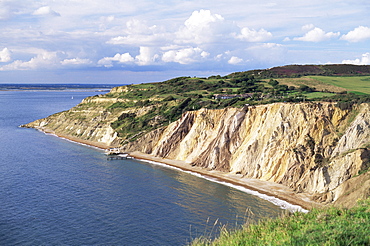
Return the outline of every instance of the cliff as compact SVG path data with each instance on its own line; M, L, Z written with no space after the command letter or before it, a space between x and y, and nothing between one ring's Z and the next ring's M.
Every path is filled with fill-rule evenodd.
M358 198L369 196L370 183L369 179L370 135L370 108L368 104L355 105L350 109L342 110L333 103L279 103L241 108L205 109L185 112L179 120L150 132L131 142L124 141L110 125L125 113L135 112L138 116L149 108L139 109L109 110L108 104L118 100L113 98L87 98L80 105L68 111L62 112L26 125L28 127L34 127L60 135L93 142L108 147L120 147L121 151L139 151L154 156L183 161L193 166L201 167L208 170L215 170L250 178L273 182L287 186L298 192L312 193L316 200L323 203L336 203L352 206Z
M369 196L369 184L368 177L360 182L365 185L356 188L352 185L346 186L346 182L359 174L368 170L370 153L368 148L370 133L369 123L370 115L370 108L368 104L357 105L350 110L342 110L331 103L310 103L292 104L279 103L252 107L245 107L241 109L231 108L212 110L203 109L185 113L180 120L173 123L164 129L155 131L136 141L122 147L122 151L138 150L151 155L184 161L194 166L236 174L240 174L244 177L270 181L288 186L298 192L307 192L316 195L317 200L325 203L334 202L341 198L342 203L346 203L343 196L349 192L354 193L351 199ZM363 189L356 195L357 189ZM361 177L367 177L364 173Z

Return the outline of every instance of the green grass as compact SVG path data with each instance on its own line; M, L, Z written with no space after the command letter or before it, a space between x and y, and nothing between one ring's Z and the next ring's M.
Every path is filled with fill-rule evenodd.
M219 238L213 240L203 237L196 239L192 244L193 246L204 245L223 245L227 246L240 245L370 245L370 199L358 202L360 203L355 207L350 209L345 209L332 207L323 209L315 209L306 214L302 213L295 213L291 215L286 215L276 219L268 219L260 221L258 224L245 225L242 229L230 230L222 228Z
M311 92L313 93L308 93L304 94L308 99L321 98L326 97L330 97L336 95L332 93L316 92Z
M343 77L321 76L311 76L309 77L320 81L322 81L321 82L343 88L350 92L352 92L358 94L370 94L370 76L363 76Z

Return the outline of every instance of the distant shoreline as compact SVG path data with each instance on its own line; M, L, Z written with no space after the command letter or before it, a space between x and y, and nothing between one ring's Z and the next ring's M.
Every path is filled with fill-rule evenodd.
M123 86L120 84L65 84L41 84L43 83L36 84L38 83L32 84L26 84L6 83L0 83L0 91L56 91L93 91L95 90L99 92L108 92L113 88L119 86Z

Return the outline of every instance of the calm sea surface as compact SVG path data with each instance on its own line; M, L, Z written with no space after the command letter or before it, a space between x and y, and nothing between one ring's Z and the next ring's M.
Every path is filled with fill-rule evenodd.
M107 161L102 150L77 144L31 129L19 128L18 126L70 108L78 103L84 98L99 93L90 91L0 91L0 245L185 245L197 236L213 234L222 225L237 226L249 219L246 210L252 210L255 219L280 215L282 209L271 203L233 188L197 177L190 174L153 164L132 160Z

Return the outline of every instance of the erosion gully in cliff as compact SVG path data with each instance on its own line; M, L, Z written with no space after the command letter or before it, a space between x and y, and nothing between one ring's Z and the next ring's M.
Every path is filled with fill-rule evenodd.
M135 140L122 145L122 140L110 125L122 112L114 114L95 104L86 107L84 113L76 113L72 109L31 123L26 126L85 141L104 147L119 147L121 152L139 151L154 157L183 161L189 168L194 167L216 171L245 178L276 183L290 188L296 193L306 193L317 202L343 204L350 206L359 198L369 195L369 176L365 171L369 168L370 118L370 109L368 104L354 105L352 109L342 110L333 103L279 103L255 106L247 106L243 108L205 109L185 112L180 119L168 125L149 132ZM359 180L363 183L354 185L353 180Z

